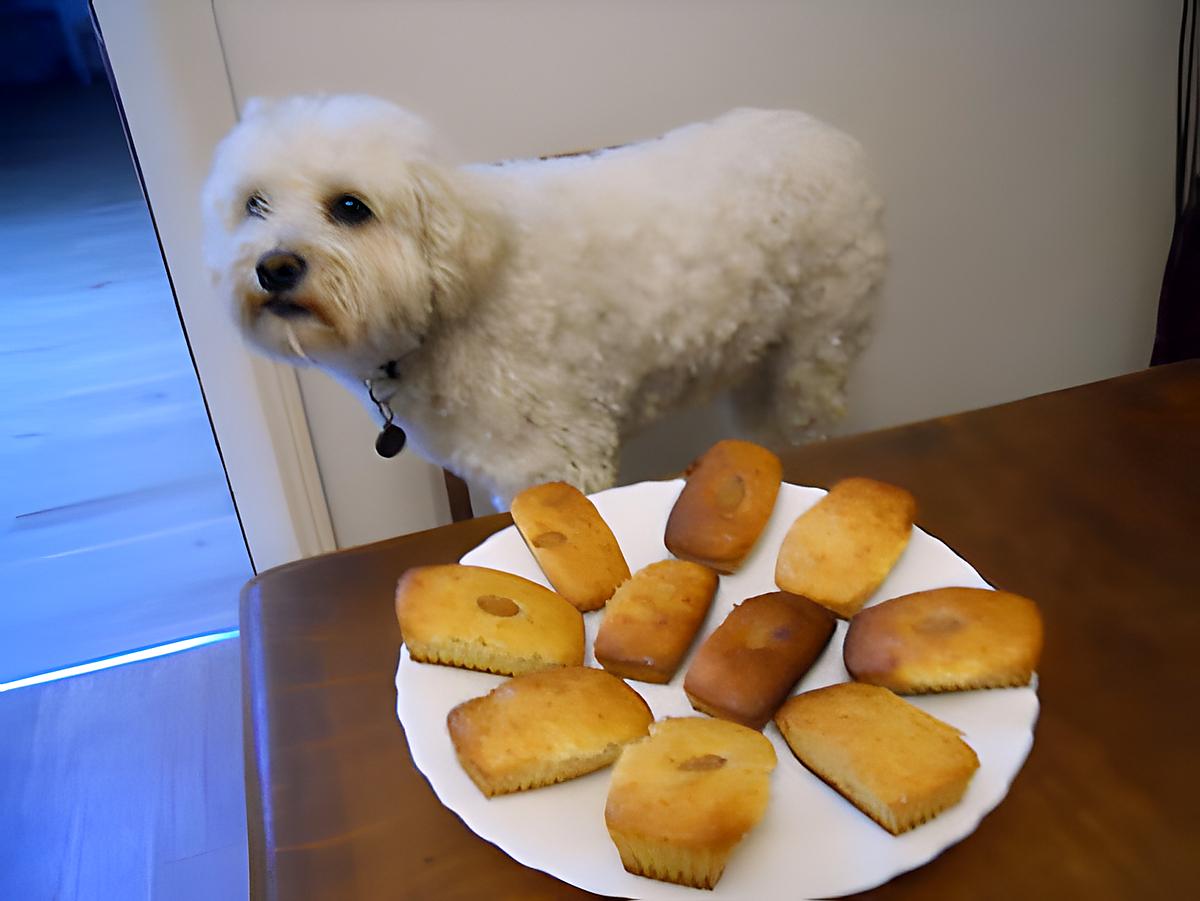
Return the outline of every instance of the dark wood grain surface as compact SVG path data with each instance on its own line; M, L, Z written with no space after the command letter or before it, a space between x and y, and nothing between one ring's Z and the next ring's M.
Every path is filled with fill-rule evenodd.
M1195 765L1198 750L1196 649L1200 631L1200 363L1193 361L978 411L802 448L785 456L788 481L825 486L847 475L868 475L906 486L920 501L919 524L965 556L993 585L1035 597L1046 616L1047 642L1039 679L1042 709L1032 753L1005 800L970 837L925 866L862 896L881 899L946 897L1128 899L1190 896L1200 842ZM251 895L271 899L561 899L593 897L513 861L471 832L439 802L412 764L394 712L394 675L400 639L391 607L394 582L409 565L455 560L510 519L501 514L281 567L258 577L244 591L242 614Z

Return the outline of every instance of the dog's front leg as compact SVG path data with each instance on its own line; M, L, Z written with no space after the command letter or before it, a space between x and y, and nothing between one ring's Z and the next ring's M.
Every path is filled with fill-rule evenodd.
M591 421L581 425L528 423L531 427L523 433L519 444L502 466L488 466L490 478L484 477L498 503L498 509L507 509L512 497L528 486L562 480L588 494L613 486L616 477L618 452L617 431L614 423Z

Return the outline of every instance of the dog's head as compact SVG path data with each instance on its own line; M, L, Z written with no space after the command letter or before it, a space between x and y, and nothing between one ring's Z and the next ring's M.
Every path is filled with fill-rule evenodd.
M294 362L307 360L350 372L399 356L417 345L439 321L462 315L488 275L501 248L495 218L466 182L466 173L438 162L426 125L388 102L364 96L293 97L276 103L250 102L239 125L220 143L203 195L207 262L220 293L231 302L240 327L259 349Z

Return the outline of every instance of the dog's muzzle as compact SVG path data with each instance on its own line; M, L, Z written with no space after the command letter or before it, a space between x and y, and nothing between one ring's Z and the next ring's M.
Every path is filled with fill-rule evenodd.
M255 271L260 285L265 290L272 293L278 293L294 289L303 280L307 267L303 258L291 252L279 250L272 250L262 255L258 260Z

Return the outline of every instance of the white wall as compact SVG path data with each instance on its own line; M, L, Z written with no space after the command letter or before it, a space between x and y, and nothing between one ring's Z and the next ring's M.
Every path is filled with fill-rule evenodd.
M215 6L235 97L314 91L369 91L400 101L439 124L468 158L484 160L603 146L642 138L741 104L804 108L858 136L872 154L886 198L893 259L876 339L855 376L846 430L863 430L989 404L1138 369L1149 361L1158 286L1170 236L1177 3L1164 0L1011 0L760 2L472 0L377 3L366 0L218 0ZM360 539L397 532L396 499L436 477L427 471L381 464L367 479L388 478L392 493L363 491L357 455L347 469L331 448L347 439L341 406L352 402L304 376L304 395L338 535ZM635 442L622 470L628 478L677 468L725 426L712 411L688 416ZM374 433L364 413L356 449ZM358 499L342 503L343 488Z
M93 0L93 6L106 48L168 270L252 560L257 571L334 548L333 533L294 372L250 353L240 338L227 307L215 302L201 255L202 228L198 196L215 144L237 119L226 75L213 13L207 4L186 0Z

